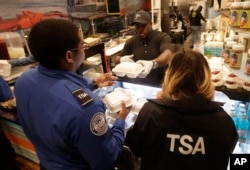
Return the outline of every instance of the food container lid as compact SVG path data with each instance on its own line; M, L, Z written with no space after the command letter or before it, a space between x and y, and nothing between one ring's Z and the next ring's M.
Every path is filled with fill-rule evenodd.
M126 75L131 78L136 78L144 69L142 65L137 63L127 62L123 62L118 64L112 69L112 73L113 71L115 75L116 73L116 75L121 77Z
M248 90L246 91L250 91L250 80L242 80L242 85L243 89Z
M120 111L121 107L121 101L124 101L126 106L127 107L132 105L133 98L131 93L129 91L122 88L116 88L113 92L109 93L103 98L103 102L104 102L111 113L114 113Z

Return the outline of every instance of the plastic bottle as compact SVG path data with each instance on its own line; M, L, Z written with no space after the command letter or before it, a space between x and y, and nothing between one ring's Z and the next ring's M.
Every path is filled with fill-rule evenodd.
M244 110L246 114L246 105L244 103L240 102L237 107L236 109L236 113L238 117L241 117L242 115L243 110Z
M239 112L239 106L241 103L241 101L235 101L234 104L235 110L237 115Z
M230 113L229 114L233 120L235 125L236 129L238 129L238 121L237 117L234 106L232 106L230 110Z
M250 121L250 101L248 104L247 111L248 121Z
M239 105L239 109L246 109L246 105L244 103L240 103Z
M245 108L245 104L244 104L241 102L240 102L236 105L235 110L238 122L239 124L239 122L242 118L242 114L245 109L245 113L246 112Z
M239 142L241 142L245 143L247 138L247 135L249 127L249 123L248 118L246 114L246 110L245 109L241 109L240 111L242 116L241 117L239 120L238 128Z

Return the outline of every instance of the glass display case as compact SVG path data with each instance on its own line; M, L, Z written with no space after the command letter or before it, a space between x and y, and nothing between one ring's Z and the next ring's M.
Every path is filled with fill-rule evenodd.
M228 88L227 90L223 89L224 90L217 89L215 92L215 101L221 102L225 103L223 107L226 112L231 116L234 121L235 124L239 135L239 139L233 153L237 154L242 153L250 154L250 128L249 124L250 120L250 104L249 95L240 91L235 90L231 91ZM147 83L143 82L135 83L122 78L122 82L121 80L117 85L119 87L126 88L124 89L129 89L136 99L143 98L155 98L157 93L160 89L158 85L158 88L155 83L150 81L147 81Z

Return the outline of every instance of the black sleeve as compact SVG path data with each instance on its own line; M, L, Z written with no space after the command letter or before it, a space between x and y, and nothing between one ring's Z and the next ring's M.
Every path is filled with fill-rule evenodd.
M199 15L200 19L206 22L206 20L200 12Z
M149 116L148 109L148 105L146 102L143 107L141 109L139 113L135 123L127 132L125 140L125 144L129 147L136 156L140 157L142 156L143 148L143 144L146 142L144 138L144 132L148 125L148 114Z
M184 21L182 14L178 14L177 19L182 22Z
M127 145L132 151L136 156L141 157L142 155L142 148L143 132L140 131L138 127L138 123L135 123L127 132L125 140L125 145Z

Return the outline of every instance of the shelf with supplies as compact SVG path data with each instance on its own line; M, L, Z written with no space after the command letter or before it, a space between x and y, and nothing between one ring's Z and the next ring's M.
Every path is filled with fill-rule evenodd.
M89 47L89 49L86 49L85 52L85 60L78 70L77 71L78 74L88 77L90 74L89 72L94 73L90 76L96 75L94 77L98 76L100 73L104 73L108 72L108 65L105 53L105 47L103 42L99 42L98 44L95 44Z
M227 95L230 99L235 100L243 101L245 102L249 102L250 100L250 91L247 91L242 88L232 89L230 89L226 87L224 85L222 86L214 88L218 91L220 91Z
M226 69L232 73L233 73L243 80L250 80L250 75L245 74L244 72L244 68L242 67L243 68L236 70L237 69L233 69L226 65L226 67L225 65ZM244 63L246 63L246 59L244 59Z
M239 33L244 35L246 35L244 34L249 35L250 31L250 27L249 29L245 28L241 28L237 27L229 26L229 28L231 31Z
M153 24L152 25L152 26L154 30L158 30L161 31L161 1L157 0L151 0L151 19Z
M220 87L216 87L216 89L225 93L230 99L243 101L248 102L250 101L250 91L246 90L242 87L244 82L250 82L250 75L249 75L245 73L246 65L248 57L247 58L247 53L250 48L250 37L249 35L250 29L245 29L233 26L228 26L229 36L238 36L237 45L239 44L243 44L245 48L244 47L244 52L242 53L240 67L241 68L237 69L232 68L227 64L223 64L223 67L224 71L235 74L240 80L239 84L240 84L238 88L236 89L230 89L225 86L224 85Z
M215 88L215 89L224 93L231 99L233 100L237 100L241 101L248 102L250 101L250 91L245 90L241 85L240 85L239 86L238 88L234 89L227 88L225 85L223 85ZM239 84L243 84L242 83L242 81L245 80L250 80L250 76L245 74L243 70L244 69L233 69L229 67L230 66L224 64L223 67L224 72L231 73L235 74L240 80Z

